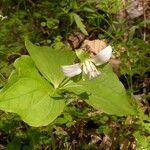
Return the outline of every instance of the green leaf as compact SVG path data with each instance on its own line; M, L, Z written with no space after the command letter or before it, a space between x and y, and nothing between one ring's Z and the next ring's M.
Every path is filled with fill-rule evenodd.
M8 81L8 83L0 92L0 109L4 110L4 111L16 113L21 116L22 119L30 125L35 127L39 126L43 126L48 124L52 122L58 115L60 115L63 110L65 106L65 103L63 99L54 99L50 96L53 96L53 93L55 93L55 89L40 75L34 64L32 60L29 56L23 56L16 60L15 64L14 65L16 69L11 75Z
M81 62L86 61L84 60L89 59L90 55L88 53L81 49L78 49L75 51L78 58Z
M101 71L101 75L97 78L92 80L79 81L78 83L70 82L70 84L66 84L62 89L71 92L73 92L79 95L81 94L82 98L90 105L99 110L109 114L112 114L120 116L126 115L135 114L135 111L133 107L130 103L130 100L126 94L126 92L122 84L118 79L117 77L113 72L110 66L109 65L105 65L100 71Z
M39 46L33 45L30 41L26 39L25 44L26 47L31 57L35 63L35 64L39 70L46 79L53 84L56 89L62 81L63 81L65 77L61 69L61 65L67 65L72 64L75 58L75 53L70 50L63 50L66 48L63 44L59 42L55 44L55 46L48 47L44 46Z
M15 141L12 142L7 145L7 150L20 150L21 148L21 143L19 143L20 141L19 142Z
M87 33L85 26L82 22L82 18L78 15L75 13L71 13L71 15L74 19L76 23L78 28L80 29L83 34L88 35L88 31Z

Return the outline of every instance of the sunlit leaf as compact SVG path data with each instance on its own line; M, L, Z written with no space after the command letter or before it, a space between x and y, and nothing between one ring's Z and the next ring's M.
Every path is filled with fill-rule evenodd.
M38 46L34 45L28 40L26 40L25 43L26 47L28 51L31 56L31 57L35 63L35 64L39 70L46 79L53 84L56 89L65 77L62 71L61 70L61 66L64 65L72 64L75 58L75 53L70 50L65 50L65 46L61 43L57 43L57 45L53 47L54 46L49 47L43 46Z
M128 96L127 95L125 90L123 86L114 73L109 65L107 65L100 69L101 73L101 75L95 79L91 80L87 80L83 81L83 80L77 83L72 82L61 88L68 91L73 92L79 95L82 94L82 98L90 105L99 110L109 114L112 114L120 116L125 115L135 114L135 111L133 107L130 103L131 102Z
M0 92L0 109L5 111L10 112L16 113L21 116L22 119L30 125L33 126L43 126L48 124L52 122L57 116L61 114L65 105L64 100L60 99L61 98L55 99L52 98L55 89L40 75L33 62L29 56L22 56L21 58L17 59L17 60L14 65L16 69L11 75L9 79L8 83Z

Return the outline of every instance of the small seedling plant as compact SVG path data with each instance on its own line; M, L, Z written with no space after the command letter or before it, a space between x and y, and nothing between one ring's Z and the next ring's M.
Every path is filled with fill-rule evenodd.
M109 63L105 62L100 65L95 66L91 59L87 53L81 50L72 51L71 48L58 41L53 44L49 47L45 46L37 46L33 44L27 39L25 41L25 45L30 55L24 55L17 59L14 63L15 68L12 72L8 80L8 83L1 89L0 94L0 109L7 112L11 112L15 113L19 115L23 121L30 125L35 127L48 125L56 119L63 111L67 104L67 100L69 99L69 95L74 95L83 100L90 105L96 109L106 113L116 115L118 116L135 115L136 111L133 105L131 99L127 95L125 90L122 84L118 79L115 73L113 73L112 69ZM89 73L90 71L87 67L93 67L97 70L91 70L95 73L94 75ZM68 72L67 67L69 67L69 71L74 71L73 75Z

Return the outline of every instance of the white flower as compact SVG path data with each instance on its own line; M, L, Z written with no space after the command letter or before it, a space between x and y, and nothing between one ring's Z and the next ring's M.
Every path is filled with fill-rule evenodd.
M4 21L2 20L7 19L7 16L3 16L0 14L1 21Z
M98 76L99 74L100 76L100 72L96 69L96 66L98 66L107 62L110 58L112 53L112 49L111 46L107 46L107 47L103 49L95 55L81 63L77 63L72 65L65 65L61 66L62 70L65 75L65 76L70 77L71 77L75 76L79 74L83 71L84 74L88 75L89 79L92 79Z

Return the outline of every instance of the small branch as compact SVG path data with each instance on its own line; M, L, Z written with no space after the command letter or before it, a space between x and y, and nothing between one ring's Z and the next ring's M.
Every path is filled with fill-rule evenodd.
M144 27L143 40L146 41L146 1L144 1L143 4L143 11L144 23Z

